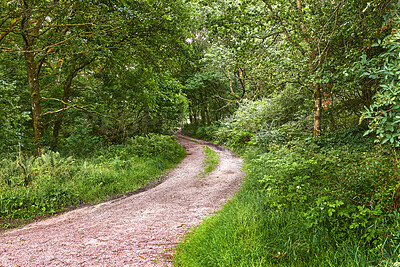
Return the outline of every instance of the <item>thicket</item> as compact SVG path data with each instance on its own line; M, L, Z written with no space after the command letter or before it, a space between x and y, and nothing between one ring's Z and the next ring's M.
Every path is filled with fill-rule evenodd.
M155 134L150 134L146 136L137 136L126 140L124 144L109 146L99 146L90 154L70 156L50 151L36 158L20 154L17 158L5 158L0 161L0 229L8 228L24 220L28 220L62 211L66 208L86 203L96 203L114 196L134 191L148 184L156 181L165 171L179 162L185 155L184 149L177 143L175 137Z

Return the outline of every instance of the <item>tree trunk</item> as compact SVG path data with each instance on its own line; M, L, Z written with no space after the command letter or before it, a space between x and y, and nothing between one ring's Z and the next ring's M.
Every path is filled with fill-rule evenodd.
M319 137L321 134L321 125L322 99L321 88L319 84L312 83L313 90L314 104L314 122L313 137ZM313 52L310 54L309 61L309 72L310 76L311 76L315 75L316 69L316 63L315 61L317 57L318 53L319 52ZM297 1L300 2L299 0Z
M61 106L61 110L66 109L67 105L66 104L70 96L71 88L73 79L76 77L79 72L79 71L83 69L94 61L96 57L93 57L92 59L79 63L77 58L72 59L73 63L72 66L64 83L63 89L63 93ZM59 133L61 129L62 124L64 115L63 112L60 112L55 121L53 129L53 139L52 148L55 148L57 146Z
M76 75L76 70L74 67L73 69L69 74L66 79L63 89L63 94L62 98L61 109L65 109L66 108L66 104L65 104L68 100L69 99L72 82L73 79ZM63 112L60 112L55 121L53 129L53 136L54 140L52 144L53 149L57 146L59 133L60 132L63 119L64 115Z
M283 33L287 38L290 43L292 44L304 55L309 54L309 75L311 76L315 75L317 64L316 60L317 56L321 56L315 47L311 43L312 36L310 35L304 22L303 9L303 5L302 0L296 0L296 5L293 7L298 10L299 17L298 24L296 26L299 32L303 33L302 40L305 44L307 49L304 49L300 42L296 41L295 37L291 35L290 30L286 26L286 22L280 17L279 13L275 11L274 7L269 0L263 0L272 14L278 21L282 27ZM317 137L321 135L321 106L322 102L321 95L321 90L320 85L311 82L310 87L314 88L313 92L314 100L314 127L313 136Z
M201 109L201 117L202 125L206 125L207 121L206 123L206 119L205 110L203 109Z
M206 114L207 126L211 125L210 117L209 112L207 107L205 111L206 111Z
M321 106L322 102L321 95L321 90L319 85L317 83L314 87L314 129L313 136L315 137L319 137L321 134Z
M29 86L30 86L31 96L32 116L34 135L34 141L35 149L34 154L36 157L42 155L42 146L41 142L44 135L44 131L42 113L39 75L41 65L40 61L39 63L35 62L35 55L31 52L26 52L25 55L25 60L27 71Z
M201 108L200 109L202 125L206 125L207 124L206 113L206 105L204 97L202 93L200 93Z
M191 104L190 103L188 107L189 111L189 120L191 125L192 125L194 121L193 118L193 113Z
M32 116L34 135L34 156L36 157L41 155L43 151L42 148L42 141L44 134L44 127L42 113L40 90L40 85L39 76L41 68L46 56L39 57L34 48L35 39L39 36L39 31L46 17L45 13L41 14L34 22L30 21L31 11L26 1L22 1L22 6L24 10L29 12L24 13L21 23L21 35L23 39L24 56L31 96Z

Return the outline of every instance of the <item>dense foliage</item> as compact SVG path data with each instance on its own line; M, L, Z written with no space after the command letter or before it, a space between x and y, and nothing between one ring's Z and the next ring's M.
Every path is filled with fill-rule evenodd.
M202 48L196 50L198 55L197 68L191 77L213 77L213 82L208 84L208 94L215 95L214 102L224 98L227 106L234 106L235 102L244 99L255 99L281 93L295 94L307 102L307 106L302 106L302 111L312 116L313 124L309 130L316 136L344 127L350 127L358 121L362 107L370 105L372 97L378 88L379 83L373 77L362 75L362 71L353 65L363 57L369 60L380 55L385 51L381 47L372 45L388 34L394 25L384 19L387 10L398 8L390 6L393 1L304 1L257 0L245 1L215 0L213 1L200 1L196 15L201 23L193 38L193 46ZM209 104L202 106L204 113L198 112L198 116L207 118L212 109ZM226 88L224 93L215 89L216 87L221 89ZM222 105L218 110L225 110Z
M384 52L369 60L364 56L361 61L356 63L360 65L362 70L364 71L362 75L372 77L380 81L380 88L374 96L374 102L365 110L361 119L369 118L369 130L366 134L373 132L378 136L378 141L384 144L388 142L398 147L400 144L400 110L399 95L400 91L399 76L399 71L400 35L398 31L399 23L399 14L400 2L397 2L397 8L392 9L385 17L386 23L394 25L393 30L382 40L377 41L373 46L383 48Z

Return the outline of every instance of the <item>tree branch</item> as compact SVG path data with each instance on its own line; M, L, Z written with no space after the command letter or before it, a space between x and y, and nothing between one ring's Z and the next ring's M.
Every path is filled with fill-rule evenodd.
M96 111L90 110L89 111L88 107L96 108L95 107L94 105L80 106L76 105L78 104L71 104L59 99L55 98L49 98L41 97L41 99L46 100L51 100L60 102L66 106L68 106L59 110L47 112L41 115L44 116L49 114L53 114L61 112L72 108L76 110L83 111L87 111L85 112L96 114L103 117L112 119L119 122L120 120L111 116L102 114L101 113Z
M282 28L283 32L289 41L291 43L299 49L302 54L306 54L304 50L299 43L294 41L292 37L293 36L290 36L289 32L282 18L277 14L276 13L269 1L270 0L263 0L263 1L271 12L273 16L277 19L280 24L280 25Z
M12 30L15 25L19 20L19 18L14 18L11 22L9 26L8 26L6 30L1 33L0 34L0 44L1 42Z
M59 113L63 111L68 110L74 107L75 106L76 106L75 104L55 111L50 111L43 114L42 115L42 116L46 116L46 115ZM43 98L41 99L46 99L44 98Z

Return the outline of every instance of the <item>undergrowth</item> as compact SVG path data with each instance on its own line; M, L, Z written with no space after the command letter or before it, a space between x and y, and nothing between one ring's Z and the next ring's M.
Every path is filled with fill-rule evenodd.
M101 148L93 152L90 158L76 158L63 156L56 152L50 151L38 158L20 156L13 159L4 159L0 161L0 229L8 228L16 221L33 219L38 216L44 216L61 211L67 207L87 203L96 203L114 196L136 190L156 180L167 170L179 162L185 155L184 149L179 145L173 137L152 134L147 136L139 136L129 139L125 144Z

